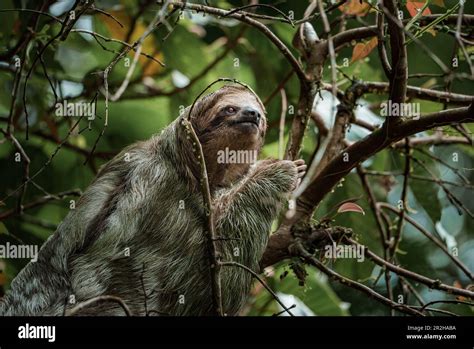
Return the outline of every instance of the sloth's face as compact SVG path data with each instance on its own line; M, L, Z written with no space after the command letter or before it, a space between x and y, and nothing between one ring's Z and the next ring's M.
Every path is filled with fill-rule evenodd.
M237 179L246 172L251 164L255 161L264 141L266 126L265 112L261 103L251 92L242 87L225 87L199 102L196 106L196 114L193 110L193 125L202 144L208 170L215 175L215 182L224 185Z
M216 151L227 148L237 150L248 150L252 149L259 150L263 144L266 128L266 123L265 112L261 104L251 92L241 87L229 87L218 90L207 102L203 103L202 110L194 121L195 127L202 144L205 145L211 143Z
M200 114L194 121L198 133L203 143L209 140L207 135L211 133L215 134L218 132L224 136L223 132L226 132L226 138L233 135L251 140L259 139L265 135L266 125L265 113L256 97L251 92L241 88L226 88L217 91L203 108L203 110Z
M241 93L238 95L228 95L221 99L212 109L212 120L210 120L211 125L227 129L227 131L243 137L255 138L265 134L266 122L264 113L255 97L249 93Z

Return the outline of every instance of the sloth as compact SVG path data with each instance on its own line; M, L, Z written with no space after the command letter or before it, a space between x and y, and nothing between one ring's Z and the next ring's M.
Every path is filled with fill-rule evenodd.
M206 227L207 218L200 185L200 165L193 149L194 144L183 125L183 118L187 117L196 133L202 146L211 194L217 242L223 261L235 261L259 273L259 263L267 243L272 223L277 218L289 196L305 173L306 166L302 160L291 161L266 159L255 162L222 161L222 152L242 151L259 152L263 145L266 128L265 108L259 98L249 90L239 85L227 85L201 98L159 134L129 146L101 168L97 176L62 222L41 248L36 262L29 263L12 282L10 289L0 303L0 315L33 316L66 314L78 304L102 296L115 296L122 300L134 315L162 314L175 316L190 315L195 316L215 314ZM220 274L222 289L222 309L226 315L237 315L246 301L252 282L252 274L247 270L233 266L222 266ZM123 315L124 311L117 302L103 301L82 308L74 315Z

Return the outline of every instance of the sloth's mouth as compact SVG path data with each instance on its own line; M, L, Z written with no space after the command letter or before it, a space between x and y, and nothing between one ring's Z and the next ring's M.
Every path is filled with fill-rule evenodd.
M255 125L258 129L259 125L259 120L255 117L249 117L245 116L243 117L242 117L237 120L233 121L233 125L238 124L246 124Z

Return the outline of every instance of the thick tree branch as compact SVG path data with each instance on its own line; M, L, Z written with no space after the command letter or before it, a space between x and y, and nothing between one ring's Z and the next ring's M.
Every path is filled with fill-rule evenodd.
M385 129L379 129L360 141L355 143L346 149L332 160L313 181L313 183L298 200L298 207L300 207L300 213L297 218L309 214L312 210L337 183L342 178L360 163L391 144L404 138L435 127L465 122L474 122L474 107L466 107L446 110L422 116L418 120L412 119L394 126L391 133L388 135ZM345 157L349 161L344 161ZM347 152L348 156L344 156Z
M403 23L398 18L398 8L394 0L383 0L383 5L387 11L386 16L388 20L388 29L390 36L391 67L392 67L390 82L390 92L389 99L394 103L401 103L405 102L406 90L408 71L407 55L405 41L405 34L403 28Z
M286 234L280 234L278 239L272 238L276 235L273 235L269 242L267 249L260 263L261 269L274 264L284 259L291 257L292 253L290 252L289 247L294 241L295 235L304 238L305 243L317 248L333 242L333 240L337 240L346 235L351 235L352 231L347 228L337 226L333 227L319 226L317 227L310 227L308 231L304 230L301 233L298 228L293 228L291 232L288 231Z
M271 236L268 246L262 259L262 265L269 265L286 258L287 254L281 252L287 250L293 239L290 233L290 227L298 221L311 217L313 211L338 182L360 163L397 141L420 132L428 130L434 127L466 122L474 122L474 110L472 106L441 111L423 116L416 120L412 119L401 123L393 127L392 131L389 135L384 128L378 129L363 139L353 144L334 157L327 165L315 178L310 185L297 200L295 214L284 222L280 228Z

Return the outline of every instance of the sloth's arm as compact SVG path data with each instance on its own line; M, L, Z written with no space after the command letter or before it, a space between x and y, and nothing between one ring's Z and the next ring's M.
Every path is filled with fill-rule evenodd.
M296 186L299 178L303 175L306 168L303 161L299 160L294 162L290 161L262 160L258 162L245 179L235 187L219 196L215 202L214 208L216 216L216 228L220 236L227 237L244 237L247 233L263 235L267 238L272 222L277 216L283 202L287 199L289 194Z

